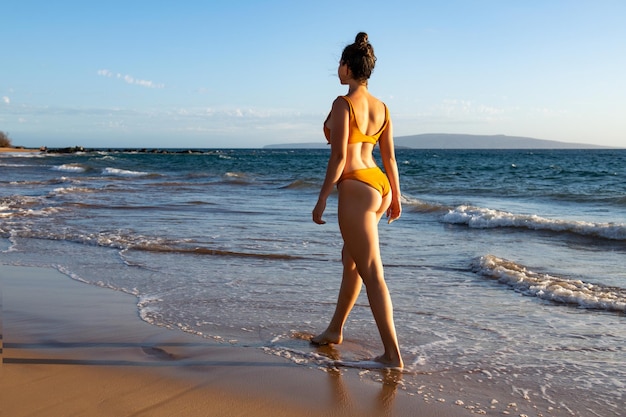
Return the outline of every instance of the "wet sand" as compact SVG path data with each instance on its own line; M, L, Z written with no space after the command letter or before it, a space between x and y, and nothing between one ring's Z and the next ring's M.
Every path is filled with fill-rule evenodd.
M298 365L286 359L269 355L254 347L237 347L188 334L151 325L139 319L134 296L74 281L54 269L0 265L1 299L2 303L1 328L0 402L3 416L24 416L82 415L97 416L391 416L449 417L471 415L470 411L450 401L426 401L420 396L410 395L402 389L402 375L389 371L380 371L379 382L359 376L361 371L354 369L317 369L313 366Z

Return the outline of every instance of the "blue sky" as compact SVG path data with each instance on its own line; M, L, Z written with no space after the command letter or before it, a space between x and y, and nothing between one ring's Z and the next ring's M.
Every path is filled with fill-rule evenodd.
M142 147L259 147L269 144L295 142L324 142L321 127L333 99L347 91L336 79L337 62L344 46L352 42L357 31L367 31L379 61L370 82L370 91L389 104L397 136L427 133L497 134L626 147L626 3L622 0L581 0L353 1L158 1L17 1L5 2L1 8L0 42L3 58L0 67L0 130L8 132L15 145L31 146Z

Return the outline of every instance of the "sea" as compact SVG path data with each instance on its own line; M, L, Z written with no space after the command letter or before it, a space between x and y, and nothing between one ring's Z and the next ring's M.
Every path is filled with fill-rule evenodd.
M385 275L394 305L395 321L406 368L400 387L410 395L438 398L442 391L458 396L457 404L476 414L518 416L523 408L539 416L626 416L626 150L443 150L397 149L403 207L401 219L389 225L383 220L379 227ZM361 295L345 327L346 344L325 351L309 344L307 338L324 330L332 314L341 280L341 240L336 217L336 193L330 197L323 226L312 223L311 215L325 172L329 149L241 149L91 150L69 153L0 153L0 264L52 267L76 281L136 295L138 316L149 323L239 347L259 349L321 372L346 360L365 360L383 351L365 294ZM470 392L494 396L489 403L472 401ZM360 377L376 379L376 372L364 370ZM432 388L427 377L435 375L440 383Z

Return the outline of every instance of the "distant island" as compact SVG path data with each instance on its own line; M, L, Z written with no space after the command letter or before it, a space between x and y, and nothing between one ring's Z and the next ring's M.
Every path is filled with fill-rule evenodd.
M416 135L395 137L394 141L397 148L422 149L600 149L609 147L587 144L571 143L523 137L500 135L479 135L457 134L447 134L440 133L436 134L422 134ZM268 145L263 148L325 148L329 146L322 139L320 142L310 143L293 143Z

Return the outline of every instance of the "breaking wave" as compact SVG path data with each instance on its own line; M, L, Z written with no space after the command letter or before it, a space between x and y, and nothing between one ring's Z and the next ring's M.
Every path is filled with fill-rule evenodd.
M492 255L488 255L475 259L472 263L472 270L483 277L496 280L527 296L532 296L557 303L575 306L588 309L597 309L618 312L626 312L626 289L618 287L613 287L590 283L581 280L559 277L532 271L523 266L511 261L499 258Z
M51 168L54 170L63 172L80 173L86 172L88 169L88 167L84 165L75 163L71 163L69 164L65 164L54 166Z
M150 174L146 172L127 170L115 168L108 167L103 169L102 173L105 175L119 176L128 177L146 176Z
M626 240L626 223L598 223L546 218L536 215L522 215L498 210L462 205L450 210L442 218L443 223L458 224L464 224L473 228L502 228L506 227L559 232L567 232L587 236L597 237L614 240Z

